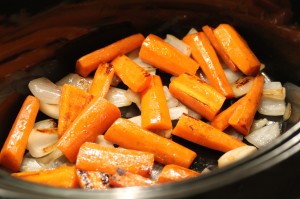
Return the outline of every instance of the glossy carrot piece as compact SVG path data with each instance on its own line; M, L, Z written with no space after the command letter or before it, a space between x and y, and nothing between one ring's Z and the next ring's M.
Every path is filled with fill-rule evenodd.
M18 171L22 162L23 158L28 142L28 138L33 127L39 110L39 106L40 102L37 98L32 96L28 96L23 103L21 108L6 139L4 144L1 150L0 159L0 165L13 172Z
M75 171L75 167L73 166L63 166L65 167L60 167L55 169L36 171L30 172L26 172L12 173L11 175L22 180L28 181L34 183L50 186L54 187L67 188L75 188L79 187L78 180Z
M92 95L74 86L68 84L64 84L62 88L61 99L60 98L59 108L58 129L58 137L60 138L84 108L86 105L90 103L93 97Z
M231 99L234 95L230 84L219 61L218 57L213 47L210 43L206 36L203 32L197 32L199 33L190 34L184 37L183 41L191 47L192 56L199 64L202 70L205 74L208 79L210 84L218 91L226 97Z
M242 103L242 104L237 107L231 116L229 120L229 124L238 131L244 135L248 135L255 115L260 101L264 84L264 76L260 75L256 76L249 92L246 94L245 99Z
M93 143L85 142L80 148L77 159L76 164L76 168L89 171L98 171L107 173L114 174L118 168L121 168L129 171L133 173L148 177L151 173L154 162L154 156L152 153L146 152L127 149L119 148L108 147Z
M111 186L116 187L123 187L142 186L148 186L156 184L155 181L152 180L148 178L146 178L140 175L132 173L122 169L117 169L116 173L111 176L110 181Z
M127 119L119 118L114 123L107 131L104 135L105 139L118 145L125 148L153 153L156 161L163 164L177 164L184 167L188 168L191 164L195 158L197 154L193 151L185 147L166 138L164 138L156 134L144 129L132 122Z
M107 63L101 63L98 67L93 78L93 80L91 85L89 89L89 93L96 97L103 97L105 98L107 94L113 79L115 73L115 69L113 68L111 64Z
M116 119L120 117L121 115L120 111L115 105L103 98L99 97L100 98L94 98L81 112L76 118L58 141L57 144L58 149L62 151L63 154L67 157L70 162L75 162L80 146L84 143L89 141L92 142L96 140L97 136L104 133Z
M239 71L239 70L235 64L234 64L230 58L223 49L215 36L213 30L213 28L207 25L206 25L202 27L202 29L205 34L218 54L224 62L228 67L231 70L235 72Z
M162 183L175 181L179 181L185 179L199 176L200 174L200 173L193 170L176 165L172 164L168 165L165 165L160 174L159 175L157 182Z
M182 53L174 47L166 42L162 39L155 35L151 34L147 36L142 45L139 53L139 57L145 62L158 68L161 70L171 74L175 76L185 73L195 74L199 66L194 60L187 56Z
M150 73L140 66L138 65L128 57L125 55L123 55L116 58L112 61L112 64L115 69L116 74L123 82L126 85L131 89L136 92L140 92L147 88L149 85L151 81L151 77Z
M181 102L187 106L207 119L212 120L217 113L218 113L222 106L226 98L220 93L210 85L205 82L198 77L194 75L187 74L183 74L173 79L169 85L169 90L171 94Z
M142 127L149 130L165 130L172 129L172 124L168 107L166 100L165 94L164 94L162 82L160 77L154 74L151 78L151 83L149 87L144 91L141 94L141 109Z
M202 121L191 117L191 116L184 114L180 118L176 126L172 132L172 134L192 142L208 148L224 152L237 148L241 146L247 145L235 138L221 131Z
M78 169L76 169L76 172L79 184L82 189L91 190L105 190L109 188L110 188L109 180L110 176L109 174L101 172L95 171L86 171Z
M80 75L84 77L87 77L92 71L96 70L100 63L106 63L112 60L118 56L125 54L141 46L142 42L144 41L144 37L143 35L138 33L139 34L134 34L132 35L117 41L109 45L85 55L77 60L76 67L76 72Z
M249 47L247 43L246 42L236 30L231 26L227 24L220 24L218 27L213 30L215 36L222 48L230 58L232 61L244 74L249 75L255 75L259 72L261 63Z

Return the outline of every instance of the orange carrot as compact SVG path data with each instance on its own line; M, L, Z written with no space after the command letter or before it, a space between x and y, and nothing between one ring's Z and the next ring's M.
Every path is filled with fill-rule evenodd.
M227 24L221 24L216 28L213 30L214 34L216 38L220 44L222 48L230 58L232 61L244 74L249 75L255 75L259 72L261 63L260 62L255 55L251 50L244 39L239 34L233 27Z
M109 174L101 172L95 171L86 171L78 169L76 169L76 172L80 187L84 189L91 190L105 190L109 188L110 188L109 180L110 176Z
M125 148L143 151L153 153L156 161L163 164L177 164L184 167L188 168L196 157L196 153L185 147L166 138L164 138L156 134L144 129L132 122L128 120L123 118L118 118L114 123L107 131L104 135L105 139L118 145Z
M231 116L229 120L229 124L234 128L241 133L245 135L248 135L255 115L261 98L264 82L264 76L260 75L259 75L255 77L254 81L250 90L246 95L244 100L243 100L242 104L237 107Z
M232 61L223 49L216 38L214 34L213 30L210 26L206 25L202 27L202 29L205 34L213 46L215 50L216 50L218 54L224 62L228 67L230 69L235 72L239 71L239 70L235 64Z
M169 86L169 90L171 94L181 102L187 106L207 119L211 121L221 108L226 98L212 87L198 77L193 75L183 74L172 80Z
M141 186L147 186L154 185L155 183L155 182L148 178L146 178L137 174L134 174L125 170L121 169L117 169L117 172L111 176L110 180L110 184L114 187L122 187Z
M116 57L120 55L125 54L141 46L142 43L145 37L141 34L135 34L130 36L129 36L113 43L107 46L92 52L78 59L76 65L76 72L81 75L81 76L86 77L99 66L100 63L104 63L108 62L112 60Z
M191 50L193 58L198 62L203 72L204 72L210 83L214 88L226 97L231 99L234 95L230 84L226 77L217 55L214 49L210 43L206 36L203 32L197 32L199 33L190 34L184 37L183 41L191 47Z
M93 78L92 84L91 85L89 89L89 93L90 93L94 96L99 97L103 97L105 98L107 94L114 76L115 70L110 63L101 63L98 67Z
M103 146L95 143L85 142L80 148L77 159L76 164L76 168L89 171L98 171L107 173L112 174L116 172L117 168L121 168L140 175L147 177L150 175L154 162L154 155L151 153L139 151L120 148L116 148Z
M189 178L194 177L196 177L200 175L201 174L197 172L190 169L185 168L177 165L171 164L164 166L164 167L159 175L158 180L159 183L170 182L174 181L178 181Z
M150 73L140 66L136 64L136 63L126 56L124 55L123 55L116 58L112 61L112 64L115 69L116 74L123 82L126 85L131 89L136 92L140 92L147 88L149 85L151 80Z
M224 152L237 148L241 146L247 145L235 138L221 131L202 121L191 117L185 114L180 117L180 118L177 124L172 133L172 134L192 142L212 149Z
M97 136L104 133L115 120L121 116L120 110L114 105L105 99L100 97L98 98L94 98L80 113L58 141L57 144L58 150L59 148L71 163L76 161L77 154L81 145L85 142L90 141L92 142L96 140Z
M195 74L198 68L198 64L194 60L187 56L182 53L174 47L166 42L162 39L155 35L151 34L147 36L142 45L139 53L139 57L145 62L150 64L164 71L173 75L177 76L183 73Z
M74 86L68 84L64 84L62 88L61 99L60 98L59 108L58 129L58 137L60 138L71 124L76 118L87 104L89 104L93 97L92 95Z
M23 158L28 142L28 138L33 127L38 113L39 107L39 100L32 96L28 96L25 100L17 116L6 140L2 148L0 156L0 165L13 172L18 171L22 162Z
M166 100L165 94L164 94L162 82L160 77L156 75L155 75L151 78L152 80L150 86L144 91L141 94L141 111L142 123L142 127L149 130L165 130L172 129L172 124L168 107Z
M11 175L22 180L49 186L65 188L75 188L79 187L78 180L75 171L75 167L71 166L66 166L58 168L47 170L36 171L30 172L26 172L12 173Z

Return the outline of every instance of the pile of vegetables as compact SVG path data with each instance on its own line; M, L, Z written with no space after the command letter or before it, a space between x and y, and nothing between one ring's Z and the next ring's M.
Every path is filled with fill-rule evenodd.
M200 173L189 168L198 154L193 151L173 141L172 135L211 149L224 152L218 161L218 166L223 167L253 153L259 148L264 146L280 135L280 122L269 121L266 117L256 118L257 111L262 115L279 116L286 120L290 117L290 105L285 103L285 89L280 82L271 82L261 71L264 67L248 46L246 42L233 27L227 24L221 24L215 28L204 26L200 32L192 28L182 40L170 34L164 39L152 34L145 37L141 34L134 34L86 55L78 59L76 65L76 73L70 74L55 83L43 77L29 81L29 88L33 95L26 98L13 125L0 154L0 165L12 172L12 176L28 181L55 187L93 189L97 190L115 187L146 186L189 178L201 175ZM136 104L141 114L123 116L119 108ZM157 75L158 70L171 76L169 85L164 85L161 76ZM49 116L46 120L36 121L39 110ZM162 170L155 176L152 171L156 163L162 165ZM125 89L118 86L121 81Z

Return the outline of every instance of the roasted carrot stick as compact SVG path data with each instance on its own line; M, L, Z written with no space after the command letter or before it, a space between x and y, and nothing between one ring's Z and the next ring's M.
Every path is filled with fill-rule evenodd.
M149 152L154 154L155 160L156 161L163 164L177 164L183 167L188 168L196 157L196 153L185 147L166 138L164 138L156 134L144 129L132 122L128 120L123 118L118 118L114 123L107 131L104 135L105 139L118 145L125 148Z
M76 65L76 72L82 76L85 77L87 76L98 67L100 63L105 63L110 61L116 57L120 55L125 54L141 46L142 43L145 37L141 34L135 34L128 37L124 38L109 45L98 50L92 52L78 59Z
M57 144L58 149L60 149L70 162L75 162L77 154L81 145L85 142L90 141L92 142L96 140L97 136L104 133L115 120L121 116L120 110L114 105L105 99L100 97L98 98L94 98L81 112L76 118L58 141Z
M169 165L165 165L160 174L157 181L160 183L175 181L179 181L185 179L198 176L201 174L193 170L176 165L172 164Z
M123 55L116 58L112 61L112 64L115 69L116 74L123 82L125 84L131 89L136 92L140 92L147 88L149 85L151 80L150 73L140 66L138 65L133 61L125 55Z
M145 62L150 64L166 72L176 76L186 72L186 73L195 74L198 68L198 64L192 59L185 55L175 48L156 35L151 34L147 36L142 45L139 53L139 57Z
M172 134L197 144L216 150L224 152L237 148L241 146L247 145L235 138L221 131L202 121L191 117L190 115L183 114L180 118L175 128L173 129Z
M59 168L48 170L35 171L31 172L26 172L12 173L11 175L14 177L27 181L31 182L45 185L49 186L65 188L75 188L79 187L78 180L75 171L75 167L73 166L65 166Z
M101 63L98 67L93 78L92 84L91 85L89 89L89 93L90 93L94 96L99 97L103 97L105 98L107 94L114 76L115 70L110 63Z
M109 188L110 188L109 180L110 176L109 174L101 172L95 171L86 171L78 169L76 169L76 172L79 184L82 189L91 190L105 190Z
M204 72L210 83L214 88L226 97L231 99L234 95L230 84L226 77L217 55L213 47L210 43L206 36L203 32L197 32L199 33L190 34L184 37L183 41L191 47L192 53L193 58L198 62L203 72Z
M25 100L18 114L2 148L0 156L0 165L13 172L18 171L22 161L27 146L28 140L29 135L34 125L39 108L39 100L32 96L28 96Z
M160 77L156 75L153 75L151 79L151 83L149 87L141 93L141 109L142 127L149 130L163 130L172 129L172 124L168 107L166 100L165 94L164 94L162 82Z
M58 129L58 137L60 138L75 119L80 113L87 104L89 104L93 97L92 95L74 86L67 84L66 84L62 87L61 100L60 98L59 108Z
M171 81L169 88L170 93L181 102L187 106L207 119L211 121L221 108L226 98L212 87L198 77L194 75L186 74L182 74Z
M150 175L154 162L154 156L152 153L146 152L127 149L119 148L108 147L93 143L85 142L80 148L77 159L76 164L76 168L89 171L98 171L107 173L112 174L116 172L117 168L121 168L140 175L147 177Z
M259 75L255 77L253 84L249 92L246 94L245 99L235 110L231 116L229 120L229 124L234 128L241 133L245 135L248 135L255 115L261 98L264 82L264 76L260 75Z
M213 30L214 34L216 38L220 44L222 48L230 58L232 61L244 74L249 75L256 75L259 71L261 63L260 62L250 48L246 42L236 30L231 26L227 24L221 24L216 28Z
M202 29L205 34L213 46L215 50L216 50L218 54L224 62L228 67L230 69L235 72L239 71L239 70L235 64L232 61L223 49L216 38L213 31L213 30L214 29L207 25L206 25L202 27Z
M148 178L146 178L140 175L132 173L122 169L117 169L116 173L111 176L110 180L110 184L114 187L122 187L141 186L148 186L156 184L154 183L156 182Z

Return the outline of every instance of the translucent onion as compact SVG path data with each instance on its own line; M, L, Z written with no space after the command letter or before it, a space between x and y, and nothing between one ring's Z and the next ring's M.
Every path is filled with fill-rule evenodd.
M115 106L120 107L128 106L132 104L132 100L131 102L126 96L126 90L114 87L110 87L110 88L107 94L106 99L115 105Z
M271 116L280 116L284 115L286 107L285 101L283 100L277 100L269 98L262 96L259 106L257 111L261 114Z
M251 132L260 128L265 127L263 126L267 125L268 121L268 119L264 118L263 119L255 120L253 122L251 126L251 128L250 132Z
M236 130L233 128L226 128L228 129L224 130L225 133L239 140L243 140L243 138L244 136Z
M175 98L173 97L169 91L168 87L167 86L163 86L164 93L166 98L167 104L169 109L175 107L177 107L179 105L179 101Z
M82 77L79 75L75 73L70 73L57 82L56 83L57 86L63 86L65 84L69 84L86 91L88 91L89 88L92 82L92 78L88 77L86 78Z
M186 35L194 34L198 32L195 28L191 28Z
M133 61L140 66L146 70L151 74L156 74L156 68L151 65L144 62L140 59L138 53L139 55L139 50L141 49L137 49L129 53L128 54L127 56Z
M113 143L108 141L104 138L104 135L101 135L97 136L97 138L96 143L101 145L104 146L110 147L114 147Z
M228 68L226 67L222 70L224 70L225 76L226 76L228 81L230 82L228 83L232 83L234 82L240 78L242 77L242 73L240 72L234 72Z
M275 122L271 124L263 127L252 132L244 138L249 142L258 148L262 147L266 145L272 141L279 136L280 136L280 127L278 122Z
M174 36L170 34L167 34L165 40L168 43L174 47L187 56L190 56L191 54L191 50L190 46L185 43L181 40Z
M254 78L251 76L245 76L240 78L231 84L232 89L235 97L237 98L242 96L249 92L250 89L253 83Z
M127 98L128 99L132 102L136 104L139 109L140 109L141 105L141 99L140 94L135 92L130 89L127 89L126 93L125 94L125 95Z
M280 100L284 100L286 95L285 89L280 82L268 82L264 84L264 86L262 94L265 98L268 98Z
M53 120L55 119L47 119L39 121L34 124L34 128L39 129L55 128L57 127L57 123Z
M56 85L48 79L44 77L42 77L30 81L28 85L29 88L32 94L36 97L41 101L45 103L52 104L58 104L60 99L61 93L61 88Z
M46 115L54 119L58 119L59 117L59 105L55 104L49 104L42 102L40 102L40 105L39 110Z

